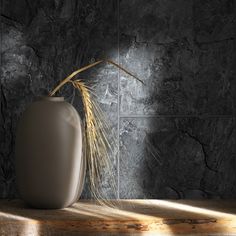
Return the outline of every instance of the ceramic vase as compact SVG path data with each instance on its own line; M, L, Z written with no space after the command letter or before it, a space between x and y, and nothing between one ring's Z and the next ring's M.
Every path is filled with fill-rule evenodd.
M82 153L82 134L81 121L79 115L73 106L65 101L63 97L44 97L33 103L26 110L23 114L18 126L16 138L16 177L19 193L23 200L31 206L36 208L53 209L63 208L69 206L79 199L82 192L86 168L86 162Z

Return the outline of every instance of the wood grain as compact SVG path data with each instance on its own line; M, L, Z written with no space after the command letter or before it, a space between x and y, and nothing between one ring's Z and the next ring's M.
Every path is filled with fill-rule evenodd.
M95 201L80 201L68 208L57 210L52 210L32 209L28 207L20 200L0 200L0 236L23 235L34 235L38 236L45 235L72 235L149 235L236 235L236 201L208 200L201 201L179 200L175 201L163 200L130 200L112 201L117 205L116 209L98 205Z

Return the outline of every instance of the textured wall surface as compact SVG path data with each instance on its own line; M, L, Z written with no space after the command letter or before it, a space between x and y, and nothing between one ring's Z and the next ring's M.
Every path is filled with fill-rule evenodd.
M146 85L141 84L110 65L101 65L82 75L84 79L94 86L100 104L110 121L118 145L113 161L114 168L118 184L118 190L115 197L126 198L225 198L236 197L235 99L234 48L234 0L69 0L1 0L1 51L0 118L0 197L14 197L18 195L15 182L14 155L15 133L18 120L26 107L39 96L45 95L63 78L77 68L104 57L112 59L142 78ZM73 98L73 89L66 85L60 92L70 102ZM104 181L101 186L108 196L113 196L108 185L109 178L104 173ZM81 101L76 95L73 104L81 112ZM89 192L86 186L83 197L89 197Z

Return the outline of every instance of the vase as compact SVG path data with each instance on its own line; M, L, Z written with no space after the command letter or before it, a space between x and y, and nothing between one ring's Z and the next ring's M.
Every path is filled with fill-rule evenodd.
M63 97L43 97L29 106L23 114L17 129L16 140L16 179L19 192L23 200L31 206L36 208L53 209L63 208L71 205L80 197L83 187L86 168L86 161L84 155L82 155L82 136L81 119L75 108L70 104L65 101Z

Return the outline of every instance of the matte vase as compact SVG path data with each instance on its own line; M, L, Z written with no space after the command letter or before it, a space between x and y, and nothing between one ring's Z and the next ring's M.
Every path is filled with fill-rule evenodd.
M37 208L51 209L62 208L69 206L79 199L82 191L85 177L86 163L84 155L82 155L82 136L81 121L78 113L72 105L64 101L64 97L45 97L33 103L32 103L24 113L18 125L16 141L16 178L19 192L23 200L31 206Z

